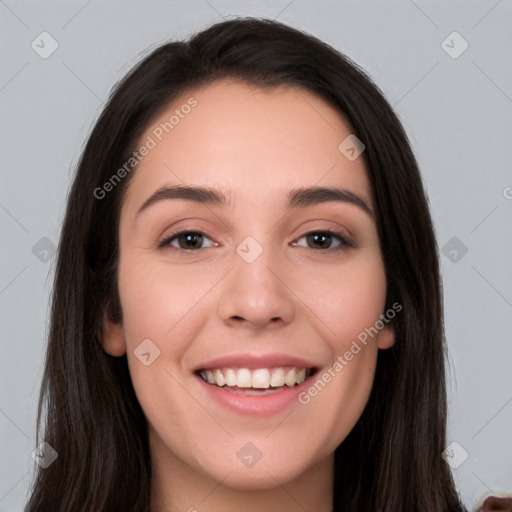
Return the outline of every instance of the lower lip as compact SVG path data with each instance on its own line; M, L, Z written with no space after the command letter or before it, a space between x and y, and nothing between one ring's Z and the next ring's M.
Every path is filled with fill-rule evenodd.
M269 417L293 406L300 406L301 405L298 399L299 394L306 389L310 385L309 378L303 382L291 388L286 388L271 393L258 395L252 394L245 394L241 392L237 392L225 387L219 387L208 383L198 376L196 376L200 384L211 398L213 402L232 411L242 414L260 417Z

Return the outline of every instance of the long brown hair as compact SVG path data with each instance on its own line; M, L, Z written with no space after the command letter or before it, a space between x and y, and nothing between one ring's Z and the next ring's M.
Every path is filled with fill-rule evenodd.
M366 407L357 424L335 452L333 511L438 512L465 510L457 494L449 467L442 457L446 439L445 348L442 295L437 247L429 209L418 167L405 132L383 94L363 70L338 51L310 35L274 21L251 18L240 18L215 24L186 41L169 42L153 50L117 84L91 132L78 165L70 193L58 251L47 352L38 413L39 425L38 442L44 440L58 452L58 459L46 469L38 468L26 512L149 511L151 468L146 421L131 384L126 357L110 357L102 348L98 339L105 311L116 321L123 320L117 290L118 230L121 201L133 170L102 199L96 193L129 158L148 124L175 98L221 78L234 78L265 88L281 85L303 88L328 101L343 116L366 147L363 156L375 206L376 220L387 280L386 309L398 301L403 311L393 319L397 339L393 348L379 352L374 386Z

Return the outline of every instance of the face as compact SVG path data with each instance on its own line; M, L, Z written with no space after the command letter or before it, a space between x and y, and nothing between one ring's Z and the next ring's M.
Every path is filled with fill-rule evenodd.
M267 488L300 476L319 463L332 459L333 452L354 426L367 402L374 377L378 349L388 349L394 342L392 324L379 322L385 312L386 280L363 158L349 159L337 148L352 131L340 114L320 98L302 90L287 88L262 89L233 81L220 81L178 99L153 122L139 142L152 147L141 161L126 191L120 218L120 256L118 275L123 325L107 324L103 338L104 350L114 355L126 354L136 394L148 421L152 456L161 465L177 465L217 481L224 480L237 489ZM307 193L313 186L342 190L336 195ZM205 188L207 193L186 192L184 187ZM375 336L362 335L377 324L380 329ZM172 128L162 129L174 114Z

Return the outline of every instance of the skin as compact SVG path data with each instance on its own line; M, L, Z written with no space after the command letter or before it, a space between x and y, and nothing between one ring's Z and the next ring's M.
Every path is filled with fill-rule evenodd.
M107 321L102 341L105 351L118 357L126 353L135 391L148 421L153 465L152 509L160 511L293 511L300 510L331 511L334 450L344 440L364 410L373 382L378 350L393 346L394 330L390 322L306 405L297 404L268 418L252 418L221 408L209 400L191 371L203 361L223 354L285 352L316 362L322 373L350 348L352 341L385 312L386 280L375 221L359 207L348 203L330 202L288 211L284 201L288 190L302 186L337 186L351 191L373 205L362 157L350 162L337 147L352 131L339 113L319 97L303 90L282 87L265 90L236 81L222 80L178 99L142 134L141 142L193 95L199 104L141 161L125 194L120 219L119 291L123 315L122 325ZM232 204L225 208L179 200L162 200L137 215L140 206L160 187L181 184L207 185L230 195ZM203 233L203 241L192 242L193 250L180 249L180 238L173 240L174 249L158 247L158 242L181 228ZM334 252L338 239L317 244L307 234L331 228L351 238L357 246ZM235 248L249 235L264 249L261 255L250 265L239 256ZM133 352L148 337L160 349L160 356L149 366L142 365ZM237 452L249 441L263 454L257 464L247 469L237 457Z

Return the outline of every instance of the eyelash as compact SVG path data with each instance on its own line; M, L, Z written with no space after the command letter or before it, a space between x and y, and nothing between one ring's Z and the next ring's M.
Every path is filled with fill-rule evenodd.
M316 249L309 247L304 248L317 252L336 253L352 248L355 248L355 244L351 240L341 233L328 229L325 230L316 230L308 232L301 236L299 240L309 235L318 234L328 235L339 240L340 244L338 247L326 249ZM206 234L201 231L197 230L184 229L173 233L158 243L158 249L169 249L175 251L180 251L188 253L195 252L205 248L193 249L186 249L170 246L171 242L176 239L181 235L188 234L197 234L205 236L209 238Z

